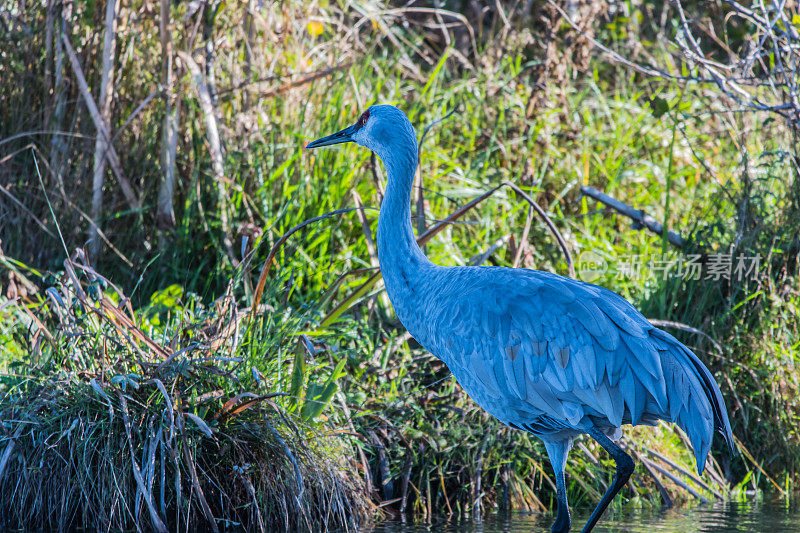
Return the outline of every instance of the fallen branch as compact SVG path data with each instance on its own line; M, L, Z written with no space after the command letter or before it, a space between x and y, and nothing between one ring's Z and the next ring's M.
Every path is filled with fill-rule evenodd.
M94 100L75 52L66 34L62 35L64 47L73 70L82 96L86 104L99 136L103 137L106 143L104 154L110 165L121 187L123 193L131 209L138 210L140 205L129 182L123 173L120 160L111 142L110 128L103 119Z
M567 263L570 278L575 278L575 274L574 263L565 241L557 229L552 221L546 213L528 194L523 191L515 184L505 181L502 185L512 189L526 200L548 227L550 231L553 235L561 248Z
M582 194L590 197L608 206L617 212L628 217L634 221L633 228L636 229L646 228L656 235L663 236L664 229L662 224L649 215L638 209L636 209L590 186L582 186L580 190ZM683 248L687 241L677 233L667 230L667 239L672 245L678 248Z

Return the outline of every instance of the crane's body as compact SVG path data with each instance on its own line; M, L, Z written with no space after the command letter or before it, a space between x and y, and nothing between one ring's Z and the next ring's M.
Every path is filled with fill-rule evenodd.
M583 530L590 531L610 502L628 479L634 467L632 459L616 444L624 424L654 424L661 420L676 422L689 435L701 473L716 429L721 432L732 447L732 436L724 402L715 380L699 359L675 338L651 325L630 303L608 289L541 271L498 267L444 267L431 263L418 247L411 225L410 202L412 184L417 162L417 147L414 129L403 113L392 106L372 106L354 126L309 144L309 148L352 140L374 151L387 167L388 183L378 223L378 256L388 295L401 322L421 345L445 362L467 394L499 421L542 438L555 472L558 492L558 514L552 530L558 532L570 530L570 520L563 469L574 438L586 432L613 456L617 464L617 475Z

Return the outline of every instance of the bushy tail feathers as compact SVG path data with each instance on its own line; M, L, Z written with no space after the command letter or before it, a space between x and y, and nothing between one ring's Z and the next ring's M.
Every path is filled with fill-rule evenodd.
M735 450L731 428L724 401L720 389L710 372L694 353L670 335L660 330L655 330L650 334L658 337L670 346L667 350L660 349L663 370L667 385L670 419L685 431L691 442L696 458L698 473L702 475L713 438L713 431L717 430L722 434L731 450Z

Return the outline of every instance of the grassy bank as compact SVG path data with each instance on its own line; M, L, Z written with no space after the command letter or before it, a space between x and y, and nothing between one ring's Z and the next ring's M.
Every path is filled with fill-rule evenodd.
M266 381L261 372L274 376L276 370L264 361L281 354L274 345L293 341L297 319L269 314L247 328L248 316L231 297L222 297L210 306L184 298L176 285L154 296L150 305L134 311L119 288L100 276L80 254L63 264L68 281L49 288L37 313L5 314L12 326L7 342L15 338L25 364L15 361L4 375L0 413L6 434L0 469L1 514L3 523L27 529L69 529L76 527L127 529L133 527L163 531L182 527L304 530L349 529L370 521L375 506L347 459L347 447L334 429L325 430L309 423L324 406L309 396L298 408L287 392L275 392L275 380ZM261 373L252 363L257 356Z
M66 46L53 38L64 31L96 99L103 83L104 4L19 11L5 38L23 44L0 57L4 103L0 108L1 340L0 513L5 524L35 528L65 525L124 528L225 523L254 527L349 527L389 513L453 516L507 508L545 511L555 504L551 471L539 441L493 421L463 394L446 369L405 335L373 274L375 211L351 212L308 225L267 256L279 237L305 220L346 206L379 206L384 168L356 146L304 154L303 142L342 129L372 102L392 102L406 111L422 136L421 195L415 198L415 227L421 235L471 200L505 181L518 185L544 209L565 239L575 261L601 258L609 269L591 280L625 295L650 318L663 321L709 365L721 385L743 453L734 460L719 452L703 480L692 479L693 458L672 426L631 430L624 442L643 464L614 505L649 505L786 490L796 479L800 458L798 424L798 202L791 133L782 122L738 110L710 84L684 84L641 76L601 59L556 11L539 2L519 21L500 10L438 12L285 2L281 7L212 3L193 13L183 4L169 7L170 29L159 38L159 14L150 3L135 3L119 11L109 123L122 170L138 200L131 206L115 171L105 169L101 209L93 214L96 132ZM548 230L514 191L504 187L434 235L424 249L435 263L524 266L567 275L567 262ZM681 72L681 63L656 41L659 6L633 3L628 14L581 10L585 29L620 52L636 50ZM587 441L576 448L568 466L570 500L575 506L597 501L614 469L599 448ZM757 273L744 279L685 279L662 268L696 254L704 268L722 253L761 258ZM588 184L665 223L689 241L681 250L579 193ZM167 78L158 59L167 41L174 57ZM168 175L175 177L168 210L161 200ZM176 136L164 138L169 115L177 120ZM264 293L257 299L259 274L269 265ZM627 276L622 266L636 262L642 272Z

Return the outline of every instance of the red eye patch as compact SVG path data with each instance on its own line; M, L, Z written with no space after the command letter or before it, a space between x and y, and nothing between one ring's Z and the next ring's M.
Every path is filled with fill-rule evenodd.
M360 117L357 122L358 127L363 127L366 123L370 115L368 110L367 109Z

